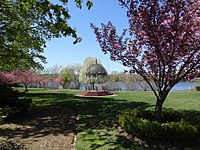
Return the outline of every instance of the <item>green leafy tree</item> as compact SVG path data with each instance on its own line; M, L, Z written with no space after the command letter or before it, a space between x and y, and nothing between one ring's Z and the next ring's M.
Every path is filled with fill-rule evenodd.
M66 67L64 68L60 71L59 76L61 76L64 82L63 83L63 88L65 88L69 87L70 83L73 81L75 76L74 69L70 67Z
M75 29L71 27L68 23L70 16L67 6L68 0L62 0L58 3L53 3L48 0L1 0L0 3L0 50L0 70L9 70L20 69L35 68L42 67L40 63L45 63L45 57L42 55L43 53L46 41L50 40L53 38L57 38L69 36L73 37L75 39L74 44L80 41L82 39L77 36ZM76 0L74 1L78 8L82 8L82 0ZM92 5L92 1L86 0L86 6L90 9Z
M108 80L108 81L113 82L120 82L120 78L119 73L118 71L112 71L110 75L109 73Z
M73 77L73 81L74 83L72 88L79 89L81 84L79 80L80 71L81 67L81 64L75 64L70 66L73 70L74 72Z

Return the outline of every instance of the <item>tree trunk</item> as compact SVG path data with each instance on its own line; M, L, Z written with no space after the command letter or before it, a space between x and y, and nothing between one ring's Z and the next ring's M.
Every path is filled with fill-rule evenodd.
M163 103L165 101L161 100L163 99L157 98L155 109L154 115L154 119L157 121L161 121L162 117L162 113Z
M167 95L168 95L169 91L164 91L166 92L160 92L158 97L157 98L155 109L154 115L154 119L157 121L161 121L162 117L162 114L163 104L166 99Z
M28 85L26 84L24 84L25 88L25 91L23 92L27 92L28 90Z
M26 84L25 85L25 90L26 92L28 88Z
M92 83L92 90L95 90L94 85L96 83Z

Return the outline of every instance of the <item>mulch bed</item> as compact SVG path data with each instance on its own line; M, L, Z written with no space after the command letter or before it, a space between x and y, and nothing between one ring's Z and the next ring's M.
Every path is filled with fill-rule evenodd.
M63 107L55 106L45 106L41 107L32 107L24 116L9 123L4 124L0 126L0 143L5 143L6 140L12 143L16 143L17 145L21 145L21 149L36 150L75 150L75 127L76 117L75 112L71 109Z

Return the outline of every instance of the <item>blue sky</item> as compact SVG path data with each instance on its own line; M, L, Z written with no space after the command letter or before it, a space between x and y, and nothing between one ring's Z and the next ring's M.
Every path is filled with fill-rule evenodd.
M118 62L114 62L109 59L109 54L105 55L101 50L96 39L93 31L90 27L90 23L94 23L95 25L99 27L101 23L106 23L110 21L114 24L120 33L122 32L122 29L127 28L128 24L127 25L126 9L118 5L118 0L92 0L94 4L92 8L88 10L85 5L80 9L76 8L75 3L71 0L69 1L68 7L71 18L68 23L73 27L76 28L78 36L82 37L82 41L75 45L73 43L74 39L69 37L62 38L58 39L54 39L47 43L47 47L45 50L44 55L47 59L47 64L44 65L44 67L48 67L56 65L61 65L64 67L69 65L80 64L83 62L86 57L96 57L100 59L102 64L107 70L108 72L115 71L123 71L125 68ZM54 3L57 0L53 0Z

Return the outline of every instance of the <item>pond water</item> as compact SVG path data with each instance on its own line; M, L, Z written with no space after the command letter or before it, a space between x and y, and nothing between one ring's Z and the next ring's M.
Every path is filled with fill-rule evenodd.
M175 91L184 91L191 90L195 90L196 85L197 86L200 86L200 83L198 82L181 82L174 86L175 87L171 90Z
M133 83L117 82L107 82L109 83L104 83L103 86L107 87L108 89L109 90L114 91L112 90L129 91L149 91L151 90L148 85L144 82L138 83L137 82ZM196 85L197 86L200 86L200 82L191 82L187 81L189 82L181 82L175 85L172 89L172 91L182 91L195 90ZM81 85L80 89L85 90L86 85L85 84L81 84ZM99 84L94 85L98 87L98 89L102 89L102 85Z

